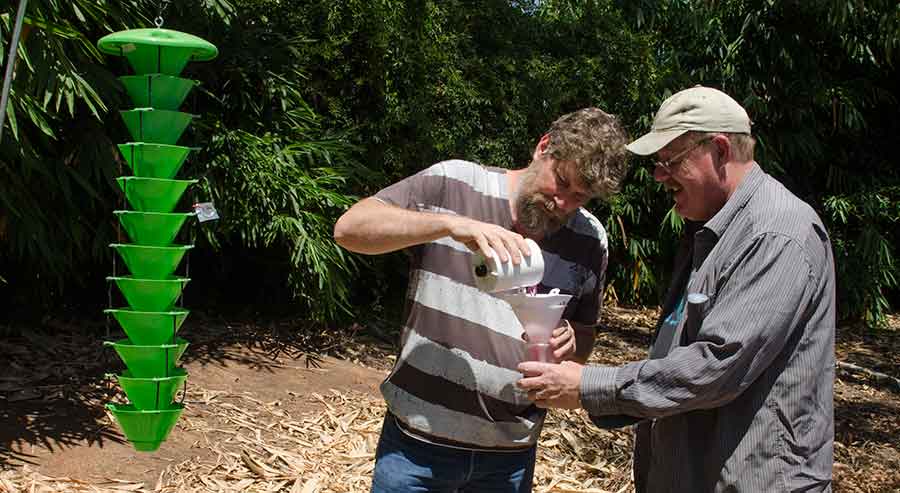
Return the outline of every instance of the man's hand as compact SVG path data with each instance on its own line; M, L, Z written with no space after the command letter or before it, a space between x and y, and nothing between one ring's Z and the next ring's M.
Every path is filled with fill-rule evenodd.
M567 360L577 359L576 355L577 343L575 330L567 320L562 319L559 326L551 332L551 337L548 342L554 358L556 362ZM529 341L528 334L523 331L522 338L526 343Z
M580 407L580 386L584 366L570 361L554 364L528 361L518 364L518 370L524 374L524 378L518 380L516 386L528 392L528 397L540 408L550 408L576 409Z
M451 238L466 245L473 252L480 252L486 257L492 248L499 257L501 262L505 262L511 257L513 264L519 264L523 256L530 256L531 252L523 236L498 225L486 223L462 216L448 216L444 219L448 220L447 228Z
M553 355L556 361L561 361L570 360L574 358L576 354L576 348L577 344L575 335L575 331L567 320L562 319L559 326L552 333L550 341L550 347L553 351Z

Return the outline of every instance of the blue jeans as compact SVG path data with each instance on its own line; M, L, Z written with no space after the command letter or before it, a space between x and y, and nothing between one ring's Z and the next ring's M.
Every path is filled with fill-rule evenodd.
M394 416L387 413L376 452L376 461L372 483L371 493L439 492L444 493L527 493L531 491L537 447L515 452L488 452L463 450L431 444L408 436L396 424Z

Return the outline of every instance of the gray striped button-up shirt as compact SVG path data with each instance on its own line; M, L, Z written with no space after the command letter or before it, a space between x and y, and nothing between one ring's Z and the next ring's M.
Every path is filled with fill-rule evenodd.
M635 481L638 492L739 492L831 491L833 457L833 409L835 298L834 262L826 230L814 210L754 164L731 198L715 216L685 239L648 359L616 367L585 367L581 386L582 404L599 426L637 421L635 449Z

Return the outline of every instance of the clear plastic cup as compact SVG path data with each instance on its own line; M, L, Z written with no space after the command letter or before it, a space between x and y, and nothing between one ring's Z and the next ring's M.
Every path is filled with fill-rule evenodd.
M525 361L532 361L555 363L556 361L551 347L549 343L526 343Z

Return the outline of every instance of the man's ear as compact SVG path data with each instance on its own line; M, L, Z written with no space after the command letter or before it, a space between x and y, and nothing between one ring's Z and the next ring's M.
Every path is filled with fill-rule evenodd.
M717 165L721 165L730 162L732 158L732 147L730 139L724 135L720 134L713 137L712 142L715 147Z
M544 155L549 147L550 141L549 134L544 134L539 140L536 146L534 153L533 159L537 160L543 155Z

